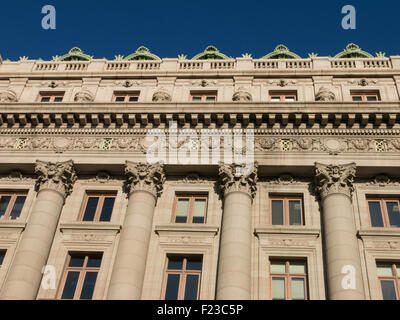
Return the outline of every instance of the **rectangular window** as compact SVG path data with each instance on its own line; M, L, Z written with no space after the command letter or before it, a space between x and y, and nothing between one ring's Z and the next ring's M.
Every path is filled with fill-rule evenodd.
M64 97L64 92L41 92L39 96L39 102L46 103L55 103L62 102Z
M92 300L98 273L100 269L102 258L102 253L83 254L81 253L71 253L68 258L68 263L63 276L61 288L60 287L59 299L80 300Z
M2 265L5 258L6 252L7 251L4 251L0 250L0 269Z
M284 225L299 226L304 225L303 206L303 199L300 197L293 197L287 196L281 197L270 197L270 223L273 225Z
M295 91L270 91L269 94L269 101L272 102L293 102L297 101L297 92Z
M368 206L371 224L372 227L384 227L388 228L392 227L393 228L400 227L400 201L397 199L388 199L382 198L380 199L368 199Z
M395 264L393 263L377 263L377 269L378 277L381 289L382 295L383 300L400 300L400 263Z
M87 193L85 198L79 218L79 221L105 222L109 222L111 219L112 213L114 206L116 197L116 193Z
M202 256L167 256L167 268L165 274L163 293L162 295L164 300L199 300L201 275L202 271Z
M5 192L0 194L0 220L18 220L22 211L24 204L26 200L26 193L9 193Z
M114 96L113 101L116 102L138 102L140 94L141 93L137 91L135 92L114 92Z
M270 269L271 291L272 300L307 300L308 297L307 265L305 261L298 260L287 261L289 260L270 260Z
M357 102L368 102L379 101L381 100L379 91L351 91L351 93L352 101Z
M208 199L207 195L177 195L175 198L174 212L173 217L173 222L178 223L184 223L203 224L206 222L206 218Z
M217 98L217 92L215 91L211 91L213 92L191 92L190 101L195 102L208 102L213 103L211 102L216 102Z

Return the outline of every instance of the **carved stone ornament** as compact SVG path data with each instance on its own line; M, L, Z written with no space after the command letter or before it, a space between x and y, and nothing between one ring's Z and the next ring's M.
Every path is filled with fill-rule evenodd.
M324 102L331 101L335 101L336 99L336 97L334 93L327 88L322 86L316 95L315 99L317 100L315 101L320 101Z
M224 195L237 191L247 193L254 199L256 194L258 177L258 163L254 163L254 166L251 168L246 166L246 164L241 165L233 164L226 164L220 163L219 169L219 173L220 179L219 186Z
M77 178L76 172L74 168L73 160L69 160L71 161L54 163L50 162L36 161L35 172L38 176L36 183L36 187L37 191L45 189L51 189L61 193L65 198L72 192L73 186Z
M10 90L6 90L4 91L0 91L0 103L10 103L17 102L18 100L16 95L15 92L14 92Z
M94 101L94 97L92 93L86 90L84 90L77 93L76 94L74 98L74 101L79 103L83 103L92 102Z
M232 99L233 101L244 102L251 102L252 100L252 96L247 90L243 88L239 88L238 91L235 92Z
M353 184L356 173L356 164L352 163L347 165L327 165L316 163L315 166L315 178L316 190L319 194L322 200L330 194L340 193L345 194L351 198L354 188Z
M161 196L163 189L163 185L166 179L164 169L164 165L161 163L157 163L153 165L146 164L142 163L138 163L138 164L127 161L125 168L125 173L128 177L126 185L128 190L129 195L130 194L135 191L147 191L153 194L157 198Z
M160 88L153 94L152 101L155 102L170 102L172 101L172 97L168 91L162 88Z

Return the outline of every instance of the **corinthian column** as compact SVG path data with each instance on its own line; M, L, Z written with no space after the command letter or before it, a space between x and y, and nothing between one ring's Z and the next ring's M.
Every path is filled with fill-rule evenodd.
M220 165L219 169L220 181L220 188L224 195L224 204L218 269L217 287L216 298L219 300L249 300L251 297L251 261L252 219L251 212L252 202L256 192L256 187L258 167L256 163L250 172L242 172L243 167L236 165Z
M127 184L127 191L129 200L126 215L121 234L117 253L114 264L108 295L109 300L139 300L141 296L151 232L152 230L153 216L157 198L161 195L165 178L164 170L162 164L149 165L141 163L137 164L126 162L125 172L128 177Z
M61 212L66 198L70 193L77 178L72 161L60 163L50 163L37 161L35 172L38 176L36 184L36 189L38 192L29 221L23 234L1 294L0 299L25 300L35 300L40 286L42 275L42 269L46 265L50 250L56 230Z
M331 165L315 164L315 174L316 188L320 197L322 209L326 267L328 291L328 299L333 300L361 300L365 299L361 270L361 261L360 257L353 210L352 205L353 182L356 172L356 167L355 163L339 166Z

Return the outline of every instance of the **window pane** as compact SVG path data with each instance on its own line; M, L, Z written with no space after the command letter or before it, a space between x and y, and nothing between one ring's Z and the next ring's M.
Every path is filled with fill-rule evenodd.
M392 277L393 275L393 269L391 265L385 265L387 266L382 265L377 267L378 276L381 277Z
M177 257L170 257L168 260L168 270L182 270L183 268L183 259L185 258Z
M41 100L41 102L49 102L50 101L50 97L42 97Z
M399 206L398 202L386 202L387 210L390 222L390 225L393 227L400 227L400 217Z
M216 100L216 98L214 97L206 97L206 101L207 101L211 102Z
M284 221L283 220L283 201L281 200L272 200L272 225L283 225Z
M293 97L285 97L285 101L288 102L294 102L295 100L295 98Z
M136 96L131 96L133 97L129 97L129 101L132 102L137 102L138 101L138 97Z
M382 216L381 207L379 202L370 202L372 201L368 202L370 215L372 227L383 227L384 225Z
M193 218L193 223L204 223L205 219L206 201L206 199L195 199L194 205Z
M301 201L297 200L290 200L289 203L289 209L290 225L301 225Z
M89 197L86 207L83 219L83 221L94 221L94 219L98 203L99 199L98 197Z
M19 217L25 202L26 198L25 196L18 196L15 201L14 206L10 214L10 219L13 220L17 220Z
M105 222L109 222L111 219L111 217L115 201L115 198L105 198L104 201L102 210L100 218L100 221Z
M381 282L381 286L382 290L383 300L395 300L397 299L395 286L394 281L386 280L382 280Z
M377 101L378 100L376 96L368 96L367 99L367 101Z
M189 205L189 199L178 199L177 207L176 212L176 223L185 223L187 222L187 218Z
M202 269L202 259L198 258L197 259L193 258L189 258L187 261L187 264L186 269L189 270L194 270L201 271Z
M192 97L192 101L198 102L201 101L201 97Z
M75 292L79 277L79 272L68 272L67 278L66 281L61 299L73 299L74 297Z
M80 298L80 299L85 300L91 300L92 298L95 286L98 273L99 272L87 272L85 276L85 277L81 293Z
M55 97L54 100L54 102L62 102L63 98L64 97Z
M5 252L0 252L0 267L2 265L5 257Z
M352 99L354 101L362 101L362 97L360 96L353 96Z
M286 273L286 266L284 262L272 262L271 265L271 273L274 274L282 274Z
M290 270L290 274L306 274L306 268L305 263L291 263L289 267Z
M167 280L167 284L165 296L165 300L177 300L178 296L179 285L180 279L180 275L174 274L169 274Z
M305 280L302 278L294 278L291 280L292 284L292 299L295 300L304 300L306 299L305 284Z
M197 296L199 281L199 275L187 275L186 281L186 285L185 290L184 300L197 300Z
M123 96L119 97L116 97L115 100L117 102L124 102L125 101L125 97L121 97Z
M285 279L283 278L272 278L272 299L275 300L284 300L286 299L285 290Z
M100 268L102 259L102 255L93 255L88 257L87 267L92 268Z
M83 267L85 258L85 256L81 256L73 255L75 256L71 256L71 258L69 266L72 267Z
M271 102L280 102L280 97L271 97Z
M0 200L0 220L4 216L8 206L11 199L11 196L2 196Z

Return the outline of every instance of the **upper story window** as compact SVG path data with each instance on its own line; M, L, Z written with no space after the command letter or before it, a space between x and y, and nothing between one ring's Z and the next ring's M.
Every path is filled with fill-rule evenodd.
M272 286L272 300L308 300L308 294L307 265L305 261L300 261L292 260L294 261L282 260L270 260L270 278Z
M302 197L290 196L270 196L270 223L273 225L284 225L297 226L304 225L303 202Z
M352 101L357 102L368 102L379 101L381 100L379 91L351 91L351 93Z
M377 263L377 271L380 285L382 294L383 300L400 300L400 264L388 263Z
M0 192L0 220L18 220L22 211L26 198L26 193L16 193Z
M106 222L110 222L116 198L116 193L87 193L82 207L82 210L79 217L79 221Z
M200 284L202 269L202 256L168 256L167 261L167 268L165 274L164 284L162 296L164 300L198 300L200 293Z
M215 91L200 92L192 91L190 97L190 101L195 102L216 102L217 98L217 92Z
M6 254L6 251L0 251L0 269L2 265Z
M293 102L297 101L297 91L270 91L269 94L269 101L272 102Z
M138 102L140 94L139 90L134 92L114 92L113 102Z
M174 211L173 218L173 222L178 223L184 223L203 224L206 222L206 218L208 198L206 195L177 195L175 198Z
M91 300L93 295L98 274L100 269L102 258L102 253L83 254L81 253L71 253L68 258L68 262L63 276L59 293L59 299L82 300Z
M400 214L399 207L400 203L398 199L381 198L379 199L368 199L368 204L370 220L372 227L384 227L388 228L393 227L400 227Z
M62 102L64 97L64 92L41 92L39 96L39 102L46 103L55 103Z

